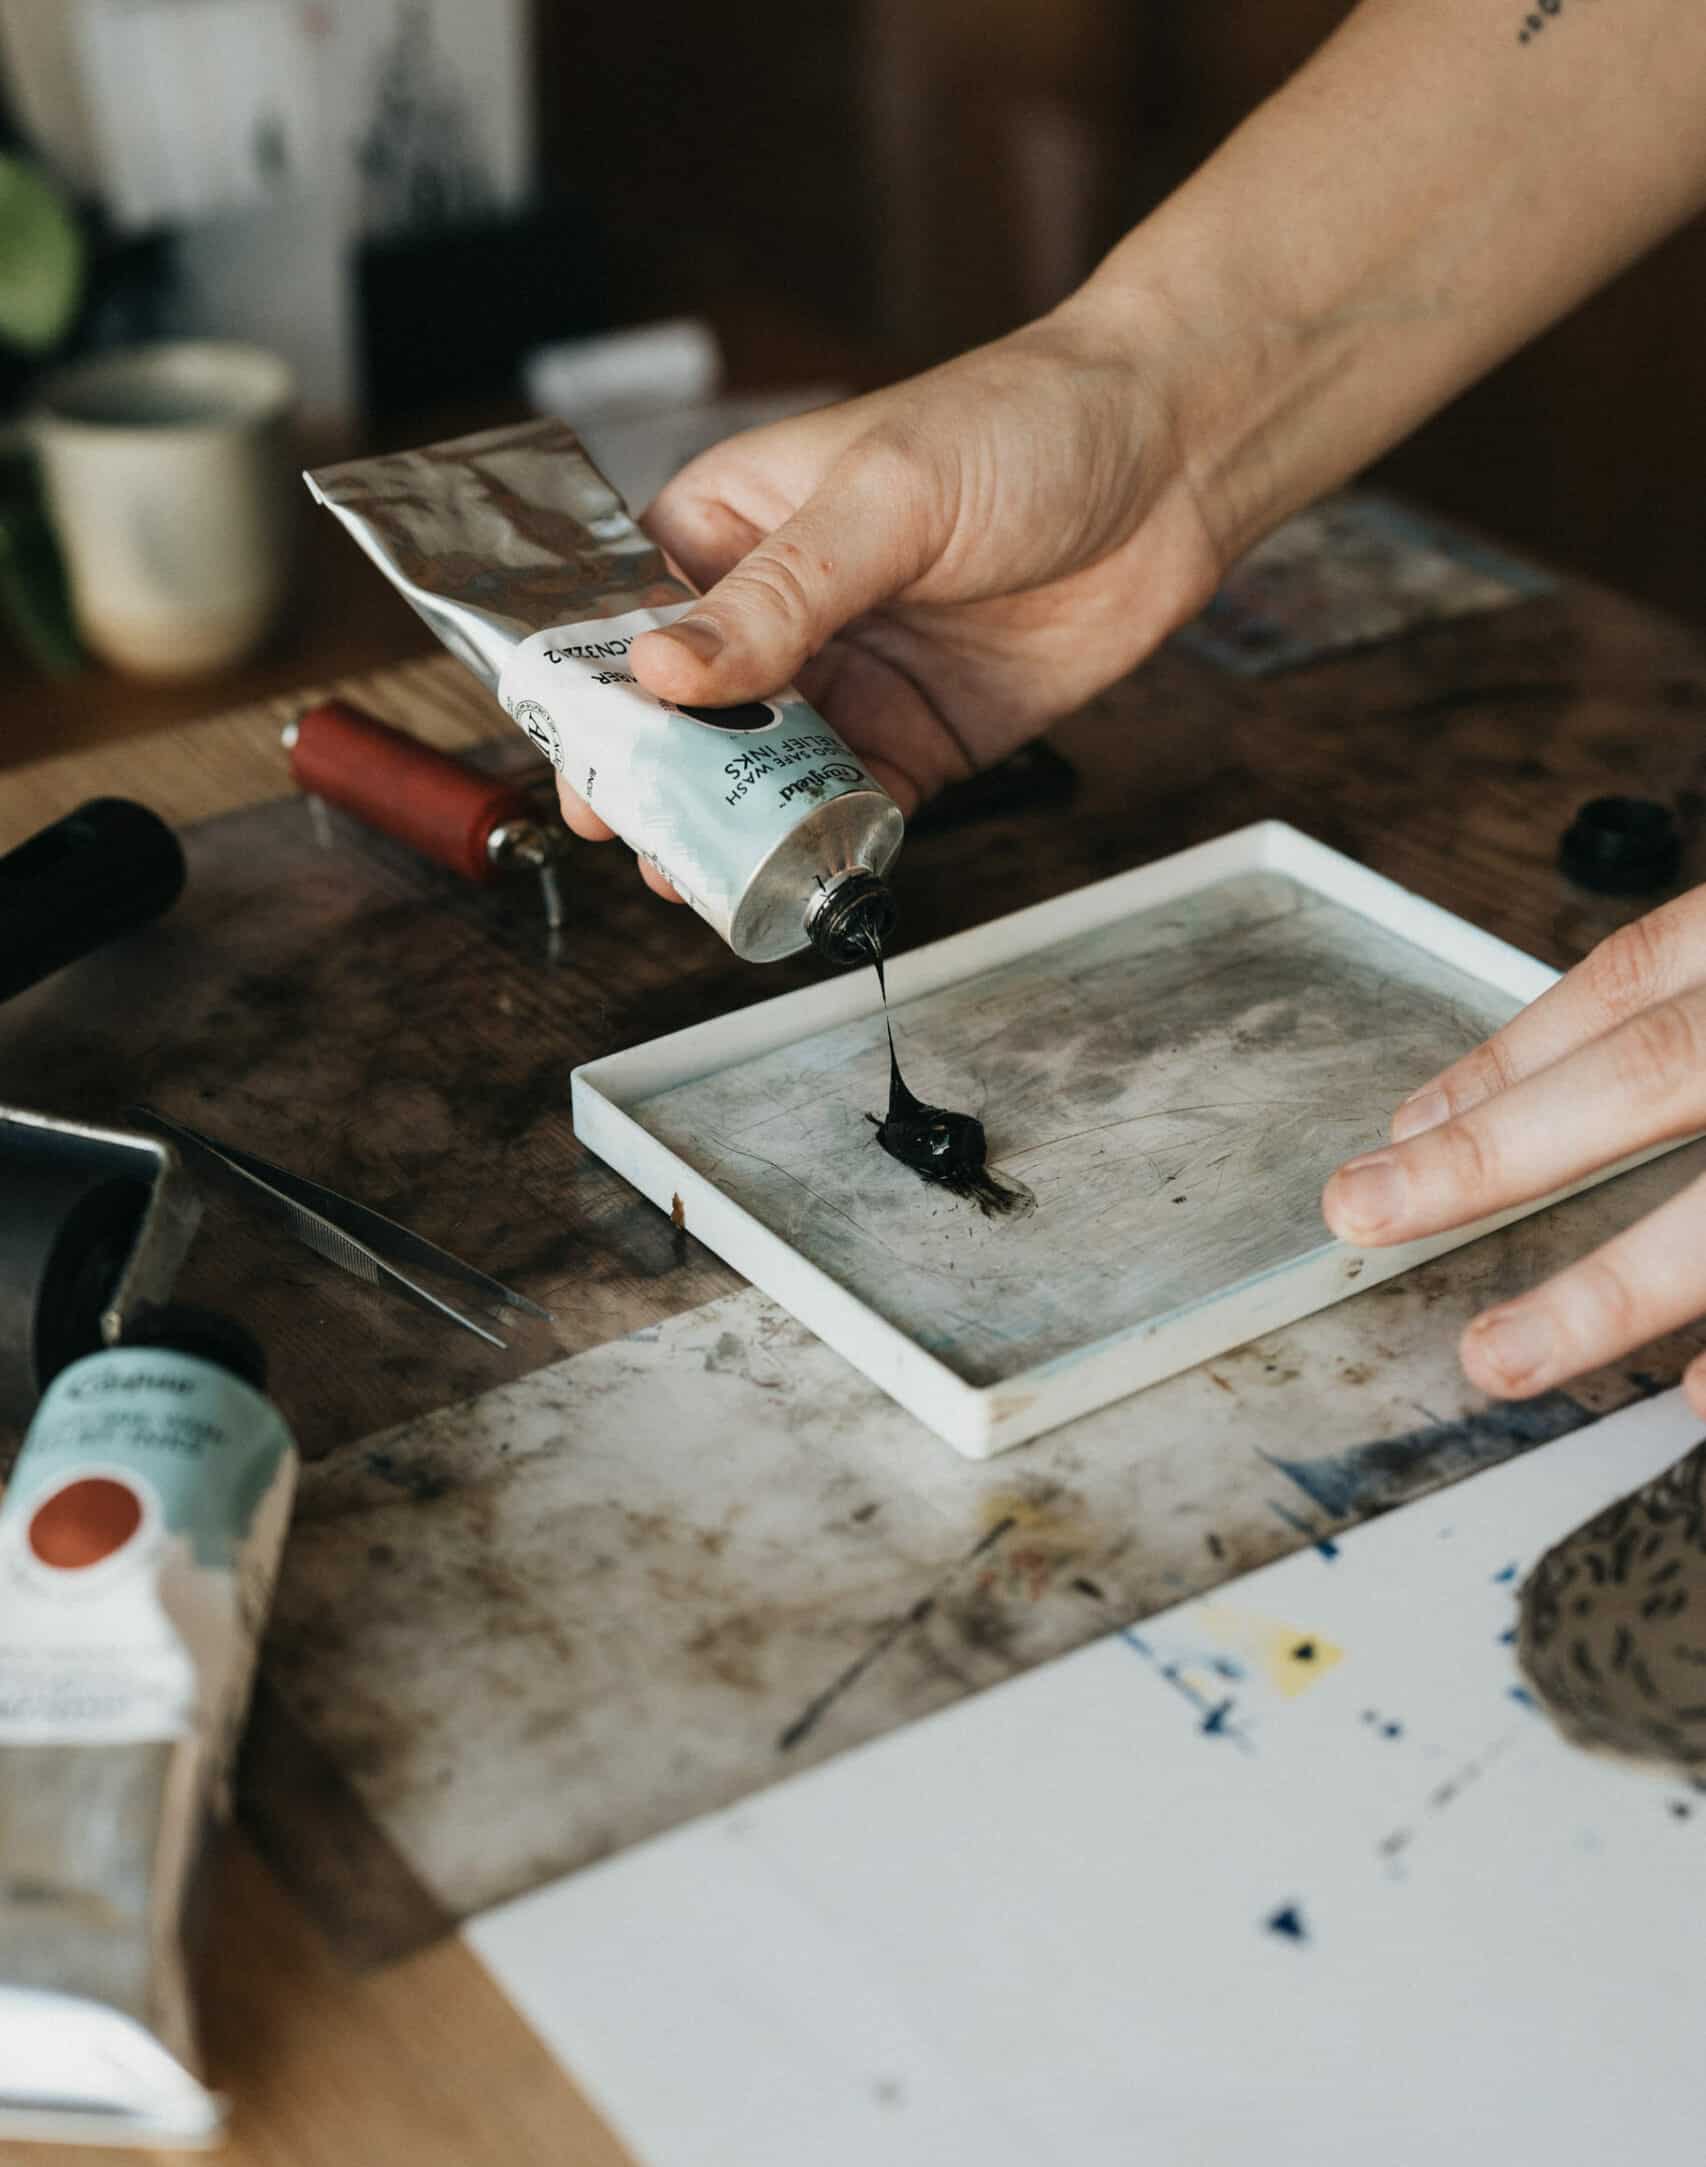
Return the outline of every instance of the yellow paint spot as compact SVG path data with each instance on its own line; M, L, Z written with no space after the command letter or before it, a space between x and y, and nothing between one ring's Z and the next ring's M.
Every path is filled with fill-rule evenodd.
M1008 1529L1026 1530L1053 1526L1058 1518L1057 1508L1061 1502L1059 1490L1050 1489L1039 1495L1012 1488L1000 1488L987 1493L979 1500L978 1513L980 1532L987 1534L998 1526Z
M1201 1606L1196 1618L1212 1642L1267 1679L1280 1696L1291 1699L1309 1688L1343 1659L1345 1650L1316 1632L1217 1603Z

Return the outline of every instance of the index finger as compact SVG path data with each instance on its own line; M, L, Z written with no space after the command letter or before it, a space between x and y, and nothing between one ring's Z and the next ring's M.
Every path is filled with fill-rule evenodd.
M1696 988L1642 1010L1623 1024L1447 1123L1349 1162L1333 1175L1324 1194L1324 1211L1335 1234L1358 1245L1377 1246L1421 1238L1556 1192L1623 1158L1698 1131L1706 1108L1706 988Z
M1396 1110L1389 1133L1400 1142L1443 1124L1569 1054L1656 1003L1706 982L1706 888L1697 888L1619 929L1483 1044L1414 1091Z

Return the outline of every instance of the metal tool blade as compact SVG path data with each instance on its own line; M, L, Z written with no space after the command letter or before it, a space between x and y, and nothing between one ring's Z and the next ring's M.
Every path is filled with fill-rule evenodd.
M392 1258L438 1272L476 1288L494 1302L550 1319L539 1305L379 1213L233 1145L224 1144L148 1107L135 1107L131 1113L173 1139L189 1162L235 1186L279 1220L306 1246L364 1281L387 1285L421 1307L458 1324L497 1348L507 1348L506 1341L401 1271Z

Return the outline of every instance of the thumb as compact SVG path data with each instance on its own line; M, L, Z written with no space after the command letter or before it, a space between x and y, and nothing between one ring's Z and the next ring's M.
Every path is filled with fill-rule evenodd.
M934 529L928 487L908 458L862 444L848 453L801 509L758 544L682 618L635 641L629 658L641 683L664 699L721 706L771 694L795 677L803 663L848 622L904 590L919 578L933 555Z

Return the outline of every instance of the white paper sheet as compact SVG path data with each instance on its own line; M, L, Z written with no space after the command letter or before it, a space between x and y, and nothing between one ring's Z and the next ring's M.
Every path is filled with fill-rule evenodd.
M1092 2160L1158 2167L1544 2167L1698 2155L1700 2042L1706 2021L1706 1797L1567 1748L1522 1696L1507 1641L1518 1581L1545 1546L1689 1449L1702 1427L1673 1392L1292 1558L475 1922L468 1938L536 2028L650 2167L1026 2167Z

